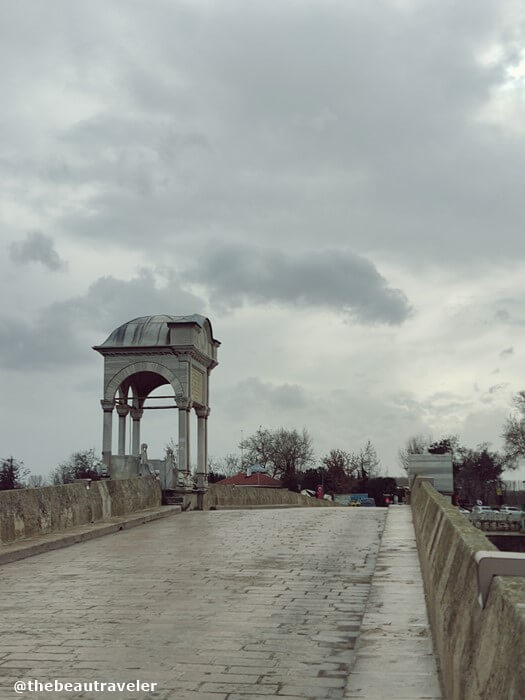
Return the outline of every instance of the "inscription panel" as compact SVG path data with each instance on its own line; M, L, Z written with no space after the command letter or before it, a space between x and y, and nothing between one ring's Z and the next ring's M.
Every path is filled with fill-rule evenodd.
M201 371L194 367L191 368L190 392L191 390L191 400L202 405L205 405L204 396L204 375Z

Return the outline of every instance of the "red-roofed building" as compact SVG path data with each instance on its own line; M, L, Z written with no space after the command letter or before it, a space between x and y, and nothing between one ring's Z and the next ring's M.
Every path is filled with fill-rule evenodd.
M249 476L244 472L238 472L240 473L217 482L218 485L248 486L254 487L277 488L283 488L282 482L269 476L268 474L260 472L253 473Z

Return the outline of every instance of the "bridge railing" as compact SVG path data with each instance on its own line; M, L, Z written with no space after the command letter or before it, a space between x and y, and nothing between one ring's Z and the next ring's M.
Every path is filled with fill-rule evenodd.
M494 576L483 608L479 602L477 551L498 552L493 544L478 530L427 481L416 479L412 487L411 504L418 547L435 647L439 661L444 692L448 700L508 700L522 698L525 686L525 578Z
M31 537L58 532L83 525L106 520L115 516L122 516L146 509L160 506L161 500L160 483L153 477L138 477L134 479L90 481L38 488L30 488L0 491L0 545Z

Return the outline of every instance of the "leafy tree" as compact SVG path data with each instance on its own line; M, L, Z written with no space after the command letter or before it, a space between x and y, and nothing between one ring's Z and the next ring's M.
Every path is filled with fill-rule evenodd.
M26 468L21 460L16 460L13 456L0 460L0 490L8 490L24 488L24 479L26 479L29 474L29 470Z
M288 471L283 474L282 481L283 487L291 491L299 492L302 487L301 480L302 482L302 472Z
M57 485L71 483L76 479L89 478L93 480L99 480L105 468L103 463L95 454L95 449L91 449L73 453L67 461L61 463L56 469L51 472L50 477L53 484Z
M296 429L290 430L282 428L272 430L259 428L255 434L243 440L239 447L245 451L245 461L265 465L274 478L291 478L291 475L301 472L313 461L313 451L311 437L305 428L300 434Z
M442 438L438 441L433 442L428 446L427 451L430 454L445 454L450 453L454 459L460 448L459 437L455 435L450 435Z
M450 453L452 457L454 481L454 487L462 502L472 503L479 499L486 502L494 498L497 487L501 485L501 475L504 470L515 468L518 451L509 449L509 442L506 446L507 450L505 454L490 450L488 443L483 443L473 449L462 446L457 435L446 435L435 441L420 435L409 438L403 449L399 451L400 461L404 468L408 468L408 458L410 454L443 454ZM517 418L509 419L505 430L513 434L514 446L519 440L519 429L525 434L525 392L521 392L516 399L517 405L521 406L522 417L520 422ZM525 457L525 438L523 448Z
M505 469L514 467L510 458L495 451L490 451L486 442L473 449L462 447L458 448L453 464L455 489L459 494L461 501L472 503L479 499L485 503L494 499L496 488L501 485L501 474Z
M301 488L315 491L318 485L324 484L325 474L326 476L326 470L321 468L311 468L304 471L301 475Z
M516 410L516 414L510 416L506 421L502 435L504 439L504 447L507 454L512 461L516 461L521 457L525 457L525 391L521 391L513 397L513 402Z
M353 475L356 471L356 466L353 460L353 455L343 450L337 449L333 449L322 460L324 467L324 473L323 475L325 491L332 493L346 493L350 492L355 480Z

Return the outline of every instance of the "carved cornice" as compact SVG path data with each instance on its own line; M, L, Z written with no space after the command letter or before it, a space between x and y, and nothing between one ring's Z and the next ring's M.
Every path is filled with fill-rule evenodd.
M195 347L181 346L142 346L139 348L107 348L93 347L104 356L120 356L124 357L137 356L149 356L154 361L155 356L175 355L184 361L183 357L192 358L196 360L209 370L217 366L218 362Z
M104 412L112 412L115 406L115 401L114 399L110 400L103 399L99 401Z
M168 346L155 346L114 347L94 346L92 348L104 356L148 356L152 358L156 356L167 355L185 356L196 360L209 370L214 369L218 364L217 360L203 352L195 346L182 345Z
M201 418L207 419L209 417L210 413L210 408L208 407L197 407L196 406L195 411L198 417Z
M128 414L130 410L130 406L126 404L117 404L116 407L117 414L121 417L126 417Z
M170 349L170 348L154 346L148 347L141 346L140 348L114 348L106 349L102 352L99 350L103 355L120 356L150 356L169 355L173 354Z
M131 416L134 421L139 420L142 418L143 414L143 408L132 407L131 406L130 411Z

